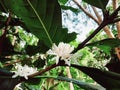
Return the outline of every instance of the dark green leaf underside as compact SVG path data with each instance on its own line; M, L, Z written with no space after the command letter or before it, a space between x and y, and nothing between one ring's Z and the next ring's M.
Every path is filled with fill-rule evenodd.
M120 88L120 74L115 73L107 71L103 71L95 68L87 67L75 65L74 64L72 65L71 66L80 70L91 77L93 79L108 90L111 90L116 89L116 90Z
M44 42L45 45L49 47L53 44L51 43L59 43L60 41L64 41L65 36L66 37L70 40L65 42L70 42L70 41L75 39L74 37L74 39L69 37L70 34L66 33L69 31L65 31L62 29L61 14L61 9L59 3L58 4L57 0L12 0L8 1L10 0L6 0L4 1L3 1L8 9L9 9L16 15L23 20L23 21L29 30L35 35L43 42Z
M96 7L101 9L104 10L105 9L107 4L109 0L82 0L89 4Z
M116 48L114 47L119 47L120 45L120 40L118 39L110 38L112 39L106 39L92 43L87 44L86 46L90 47L94 47L94 46L99 48L106 52L106 53L110 53L110 50Z

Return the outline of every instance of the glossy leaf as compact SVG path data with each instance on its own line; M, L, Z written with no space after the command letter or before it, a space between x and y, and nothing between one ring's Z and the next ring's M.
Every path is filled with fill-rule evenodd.
M96 7L104 10L105 9L107 4L109 0L82 0L89 4Z
M59 3L63 5L67 3L68 0L59 0Z
M34 46L28 45L25 49L27 54L31 56L32 55L34 55L39 52L45 53L49 48L45 46L42 42L38 42L38 45L36 46L32 45Z
M79 11L79 9L75 8L74 8L70 6L61 5L61 8L64 10L70 10L75 13L78 13Z
M13 90L14 88L18 83L18 79L8 78L0 78L0 90Z
M82 88L86 90L104 90L104 88L100 86L96 85L94 85L83 82L82 81L69 78L60 76L59 75L56 79L65 81L70 82L74 83L72 84L76 84L81 88Z
M0 12L5 12L6 14L7 10L7 9L3 3L2 0L0 0Z
M13 73L10 72L4 69L0 69L0 90L13 90L16 84L17 86L18 82L18 79L15 79L11 78L13 74Z
M44 42L45 45L49 47L53 44L51 43L59 43L59 42L64 40L64 37L68 37L70 40L70 41L74 39L72 38L71 40L69 36L70 35L72 34L68 34L66 30L65 32L62 28L61 15L61 9L59 3L58 4L57 0L12 0L8 1L10 0L6 0L4 1L3 1L8 8L9 9L16 15L23 20L23 21L29 30L35 35L43 42Z
M78 85L80 87L86 90L104 90L104 88L100 86L96 85L89 84L81 81L80 80L76 80L74 79L61 76L37 76L36 78L40 79L41 78L53 78L57 80L61 80L59 81L63 80L61 81L72 82L74 84Z
M12 76L14 74L4 69L0 68L0 76Z
M86 46L90 47L94 47L94 46L99 48L104 51L108 54L110 54L111 49L115 49L114 48L119 46L120 44L120 40L118 39L110 38L112 39L106 39L92 43L87 44Z
M101 70L96 68L88 67L81 66L72 64L71 66L80 70L89 76L97 82L108 90L114 90L115 89L116 90L120 88L120 74L115 73L107 71Z
M32 85L38 85L40 83L41 79L42 78L30 78L24 82Z

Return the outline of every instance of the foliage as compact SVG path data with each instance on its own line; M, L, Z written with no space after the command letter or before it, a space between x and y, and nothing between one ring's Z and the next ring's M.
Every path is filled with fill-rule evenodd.
M105 13L104 17L102 22L95 31L88 36L86 40L81 43L75 41L77 35L75 32L69 33L67 28L63 28L62 25L61 9L64 10L70 10L75 13L79 13L78 9L71 6L67 6L66 3L70 1L68 0L14 0L0 0L0 45L0 85L1 85L0 89L7 90L12 90L16 87L17 88L16 84L20 84L22 86L18 86L24 90L57 90L55 89L62 90L69 90L69 85L72 81L75 90L81 89L90 90L102 90L106 89L109 90L120 89L120 74L115 72L107 71L103 64L104 61L111 60L115 59L113 50L120 45L119 39L112 39L114 38L109 39L105 37L107 39L103 39L101 34L92 40L91 39L102 29L108 24L115 23L118 18L119 20L118 14L119 8L110 14L108 12L106 7L109 0L83 0L83 1L100 9ZM16 71L16 63L18 63L22 66L27 65L28 69L30 65L30 67L37 68L38 72L28 76L28 80L20 76L16 78L11 77L15 74L11 71ZM68 72L66 67L69 66L71 74L73 78L68 77ZM50 49L55 51L50 54L49 56L47 51ZM74 52L70 48L74 46L75 48ZM70 61L75 64L67 65ZM92 83L98 83L95 85ZM62 42L62 45L59 44ZM57 60L57 63L54 62ZM86 42L91 41L88 43ZM99 39L99 41L96 40Z
M67 41L65 37L69 37L70 34L67 34L67 30L66 29L62 29L61 17L60 13L61 13L60 7L56 0L51 1L45 0L42 1L41 5L38 5L39 1L40 2L39 0L33 1L30 2L29 0L23 1L25 0L20 1L16 1L12 0L14 1L6 1L4 2L8 9L10 9L18 18L19 16L21 20L22 19L24 23L27 28L28 29L42 41L43 41L46 46L50 47L52 44L53 43L57 43L61 41L65 41L68 42L72 39L69 38L69 41ZM36 25L32 24L35 23L36 23ZM23 13L26 12L26 14ZM64 32L64 34L61 33ZM59 35L56 34L59 33ZM74 33L73 37L75 35ZM52 30L52 34L51 32ZM14 8L15 7L17 8Z
M86 2L87 2L87 3L99 8L104 10L105 9L107 4L109 0L91 0L93 1L86 0L82 0Z

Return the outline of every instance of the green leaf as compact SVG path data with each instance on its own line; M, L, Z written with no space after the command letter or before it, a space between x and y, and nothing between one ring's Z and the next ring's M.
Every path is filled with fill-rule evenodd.
M5 22L7 18L6 16L0 15L0 20L1 24L0 25L0 29L4 27L5 23ZM1 33L0 35L1 37Z
M85 2L91 5L101 9L104 10L105 9L107 4L109 0L82 0Z
M13 90L14 88L18 83L18 79L8 78L0 78L0 90Z
M111 49L115 49L114 48L119 46L120 44L120 40L119 39L109 38L110 39L106 39L102 40L92 43L87 44L86 46L90 47L94 47L95 46L101 49L108 54L110 54Z
M60 83L56 83L56 84L50 87L49 90L55 90L53 89L59 85L59 84Z
M43 68L44 65L45 67L45 60L43 60L39 58L40 59L38 59L33 63L35 67L39 68Z
M12 76L14 74L4 69L0 69L0 90L13 90L16 84L17 86L18 82L19 84L18 79L13 79Z
M74 8L70 6L61 5L61 8L64 10L70 10L75 13L78 13L79 11L79 9L75 8Z
M0 12L7 12L7 9L1 0L0 2Z
M77 80L70 78L59 76L55 79L59 80L68 81L66 82L71 82L78 85L80 87L86 90L102 90L100 89L104 90L104 88L100 86L95 85L86 83L87 82L83 82L79 80Z
M0 76L12 76L14 74L4 69L0 68Z
M31 56L32 55L34 55L39 52L45 53L49 48L45 46L42 42L39 41L37 46L32 45L34 46L28 45L25 49L27 54Z
M104 90L104 88L100 86L91 84L84 82L83 82L79 80L77 80L70 78L59 76L36 76L35 78L39 79L44 78L53 78L57 80L61 80L59 81L63 80L61 81L72 82L74 84L75 84L82 88L86 90Z
M65 36L69 38L71 42L72 39L73 41L73 38L71 39L67 36L72 35L67 33L69 31L65 31L62 29L61 14L61 9L59 3L58 4L57 0L6 0L4 1L3 1L8 8L9 9L17 16L22 19L28 29L35 35L43 42L44 42L45 45L49 47L53 44L51 43L57 43L57 44L62 41L63 41L64 37Z
M40 83L41 79L42 78L30 78L24 82L32 85L38 85Z
M63 5L67 3L68 0L59 0L59 3Z
M71 66L80 70L91 77L93 79L108 90L112 90L116 89L116 90L120 88L120 74L115 73L107 71L105 71L95 68L81 66L72 64Z

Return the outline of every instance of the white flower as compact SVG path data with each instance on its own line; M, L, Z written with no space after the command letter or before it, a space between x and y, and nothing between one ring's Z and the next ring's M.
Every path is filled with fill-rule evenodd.
M15 90L23 90L21 87L21 83L20 83L16 85L14 89Z
M50 55L55 55L56 63L57 65L59 61L59 57L60 59L65 61L65 64L70 65L70 61L69 60L72 54L71 53L74 49L74 47L73 47L68 44L62 42L58 44L60 45L56 46L54 43L51 50L50 48L50 50L46 53Z
M44 54L40 54L40 58L43 60L46 59L46 55Z
M18 76L25 77L23 78L27 79L29 78L27 76L37 72L37 69L35 68L30 67L26 65L22 66L20 64L16 64L15 69L17 70L15 71L11 71L15 73L12 77L13 78L17 77Z

